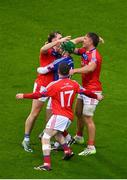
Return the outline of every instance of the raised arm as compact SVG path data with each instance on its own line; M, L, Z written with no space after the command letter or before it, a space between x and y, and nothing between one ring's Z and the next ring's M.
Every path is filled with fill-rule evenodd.
M67 36L65 37L60 39L49 43L44 45L43 47L42 45L42 48L40 50L41 53L47 53L47 50L57 45L63 43L61 42L65 42L71 39L71 36Z

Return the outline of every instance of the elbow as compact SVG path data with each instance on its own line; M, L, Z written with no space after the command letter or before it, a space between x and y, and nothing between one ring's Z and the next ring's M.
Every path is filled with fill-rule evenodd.
M44 47L43 47L40 49L40 53L45 53L46 51Z

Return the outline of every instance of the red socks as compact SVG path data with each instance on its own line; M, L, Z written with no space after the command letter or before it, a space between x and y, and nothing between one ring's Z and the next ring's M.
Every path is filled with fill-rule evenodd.
M87 145L94 146L95 142L90 140L88 140Z
M77 131L76 135L82 137L83 135L83 134L81 131Z
M68 134L69 133L65 130L62 134L65 138Z
M50 167L51 165L51 160L50 155L46 155L48 156L44 156L44 165Z
M62 145L62 146L64 150L65 155L66 154L70 154L72 152L70 148L69 146L68 148L68 145L66 143Z

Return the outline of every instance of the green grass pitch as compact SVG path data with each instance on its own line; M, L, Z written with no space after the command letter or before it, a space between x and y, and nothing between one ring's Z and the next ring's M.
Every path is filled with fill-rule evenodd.
M127 117L126 113L127 109L127 60L127 0L38 0L0 0L0 178L36 178L34 179L52 178L127 178ZM61 161L62 152L56 153L52 152L52 166L53 170L50 172L38 172L32 168L42 162L41 146L37 138L40 131L44 128L45 116L45 109L43 109L37 121L31 137L34 149L34 154L24 152L20 145L23 138L24 130L24 122L31 108L31 100L15 101L15 94L18 92L31 92L33 87L33 83L36 76L36 69L39 64L39 50L46 40L48 33L54 30L58 30L64 33L64 35L72 35L73 38L84 34L90 31L99 33L105 39L105 44L98 47L103 57L103 64L101 76L101 80L103 84L105 99L98 107L95 116L97 132L96 138L97 154L93 156L85 157L80 157L77 155L85 146L73 145L73 149L76 154L72 160L68 162ZM76 120L69 130L74 136L76 127ZM74 55L76 68L80 66L80 59ZM81 83L80 74L73 77Z

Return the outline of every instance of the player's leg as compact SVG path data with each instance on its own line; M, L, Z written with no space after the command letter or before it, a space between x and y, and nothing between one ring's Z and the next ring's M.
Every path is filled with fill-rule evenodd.
M48 122L52 115L52 109L51 100L51 96L48 100L46 108L46 124ZM41 141L42 134L43 136L43 131L38 135L40 136L38 136Z
M82 115L83 107L83 101L82 96L79 95L77 99L75 108L75 112L77 119L77 129L76 136L74 138L76 142L76 143L83 144L84 142L83 134L84 128L84 123Z
M93 118L93 116L89 116L85 115L84 118L85 123L87 128L88 135L87 148L85 148L83 152L79 153L79 155L86 155L84 156L94 154L96 153L95 142L95 133L96 129L95 124Z
M50 97L47 104L46 111L46 121L47 123L50 118L51 118L52 114L52 102L51 97Z
M44 170L48 171L51 170L51 158L50 154L51 150L51 146L50 141L52 137L56 135L58 131L53 129L48 128L47 130L47 127L44 131L43 135L41 139L42 146L43 158L43 165L41 165L37 167L33 168L36 170ZM49 121L51 120L53 123L54 119L53 121L54 116L53 119L51 116L51 119Z
M30 135L32 130L34 126L34 124L43 106L45 101L46 101L47 98L43 97L38 100L35 100L35 98L32 102L32 106L31 111L25 122L25 130L24 139L22 143L22 145L25 151L30 152L32 152L33 151L30 146ZM41 86L36 83L35 82L33 92L40 91L41 91L46 87Z
M96 107L98 103L98 101L94 99L86 97L85 95L83 101L84 102L83 113L84 117L84 121L86 125L88 133L88 135L87 148L83 149L85 150L78 154L81 155L87 155L94 154L96 153L95 142L95 130L96 132L95 124L93 118Z
M50 141L51 137L55 136L60 130L60 132L62 131L63 132L70 124L71 123L69 119L66 117L58 115L52 115L48 122L47 122L45 130L41 140L42 144L42 148L44 159L44 164L35 168L37 170L50 170L51 168L51 161L50 154L51 148ZM63 138L62 140L59 141L62 143L64 143L65 142Z
M61 148L62 147L64 151L64 155L63 160L69 160L74 154L71 149L69 145L67 144L65 139L62 133L60 132L58 133L57 133L55 137L57 141L61 144Z
M22 145L25 151L30 152L32 152L33 151L30 146L30 135L33 128L35 122L41 110L43 105L44 105L44 102L37 100L33 100L32 104L32 108L30 113L26 120L25 125L25 130L24 139L22 143Z

